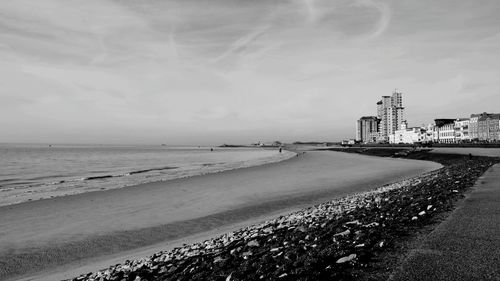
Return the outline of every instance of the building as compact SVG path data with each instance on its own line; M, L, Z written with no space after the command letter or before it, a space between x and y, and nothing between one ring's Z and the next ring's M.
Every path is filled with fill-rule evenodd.
M432 124L428 124L424 129L425 129L425 137L423 141L423 143L432 143L436 141L437 143L437 139L438 137L436 125L434 123L430 123Z
M457 118L454 123L455 133L455 137L457 142L465 142L470 141L469 130L470 118Z
M489 118L488 121L489 138L488 141L499 141L500 139L500 117L499 115L495 115L495 116Z
M425 128L415 127L407 128L407 122L402 122L400 130L396 130L395 133L389 136L389 142L395 144L406 144L423 143L427 142L427 132Z
M478 140L479 138L478 120L479 118L482 114L471 114L469 124L469 136L471 140Z
M434 138L434 142L445 143L454 143L456 142L455 131L455 120L457 119L435 119Z
M500 118L500 114L493 114L484 112L483 114L478 114L477 125L477 139L480 141L496 141L500 139L498 135L499 133L499 129L498 125Z
M357 122L356 131L356 141L366 143L376 142L378 137L379 119L375 116L365 116L360 118Z
M379 126L378 130L379 134L378 142L385 142L389 141L389 136L393 135L397 130L401 130L401 125L404 120L404 109L402 99L402 93L394 91L392 96L382 96L382 98L377 104L377 116L379 120Z

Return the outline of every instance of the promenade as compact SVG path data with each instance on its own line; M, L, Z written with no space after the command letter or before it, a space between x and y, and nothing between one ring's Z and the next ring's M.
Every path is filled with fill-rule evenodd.
M455 281L478 280L500 280L500 164L496 164L478 179L470 194L452 214L432 232L420 242L416 248L412 249L401 267L392 278L393 281L430 281L451 280Z

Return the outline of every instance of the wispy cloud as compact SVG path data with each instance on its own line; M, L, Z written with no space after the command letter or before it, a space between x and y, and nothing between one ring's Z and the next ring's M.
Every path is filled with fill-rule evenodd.
M258 39L264 35L269 28L269 25L262 25L244 35L240 37L228 46L226 50L221 54L211 60L212 63L216 63L230 56L240 55L244 57L246 55L251 54L258 51L259 49L255 44Z
M390 23L392 14L391 15L391 10L390 5L386 2L379 0L355 0L355 5L360 6L372 8L376 9L379 13L379 17L377 25L375 27L367 37L371 39L376 38L383 34L388 27Z

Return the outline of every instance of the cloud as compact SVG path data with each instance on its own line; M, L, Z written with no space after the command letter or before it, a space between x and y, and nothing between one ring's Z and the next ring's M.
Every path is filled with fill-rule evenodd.
M382 35L389 26L391 20L392 12L389 4L378 0L355 0L355 6L359 6L372 8L376 9L379 13L379 17L377 25L367 37L369 39L373 39L378 37Z
M233 0L193 1L168 0L158 1L48 0L36 3L28 0L4 0L0 6L0 72L3 78L0 82L0 118L2 126L13 140L19 131L18 140L36 139L36 126L51 124L53 136L63 136L74 122L89 138L114 140L117 135L147 142L159 135L177 135L177 139L209 141L224 138L226 143L243 135L263 139L274 139L277 133L293 132L293 138L339 139L351 137L356 117L374 113L374 104L380 96L391 92L396 87L404 89L410 123L420 123L432 118L427 102L437 97L441 100L464 101L468 95L476 95L470 102L471 109L488 108L499 102L498 90L500 37L496 28L500 22L496 14L500 4L492 0L485 0L485 6L472 4L464 0L422 1L342 0L237 1ZM459 106L448 107L444 111L451 113ZM145 133L140 138L133 130ZM449 14L450 4L457 8ZM91 127L103 129L99 134Z
M270 27L267 25L263 25L259 27L242 36L232 43L228 47L224 52L212 60L212 64L218 62L230 56L235 55L244 55L248 53L252 53L253 52L250 47L262 36L263 36Z

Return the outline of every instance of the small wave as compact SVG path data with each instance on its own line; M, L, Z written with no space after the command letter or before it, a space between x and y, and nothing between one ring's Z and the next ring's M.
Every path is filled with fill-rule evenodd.
M117 177L113 175L103 175L101 176L92 176L83 178L83 180L94 180L103 179Z
M49 183L51 185L61 184L66 182L66 180L59 180L61 181L57 181Z
M45 176L42 176L30 178L28 180L36 181L38 180L53 179L58 178L65 177L65 175L49 175Z
M144 173L154 171L168 170L172 169L176 169L179 167L163 167L161 168L154 168L141 170L133 171L126 174L129 175Z
M20 179L14 178L8 178L6 179L0 179L0 184L2 183L6 183L18 180Z
M205 164L201 164L201 166L208 167L218 165L227 164L225 163L203 163Z

